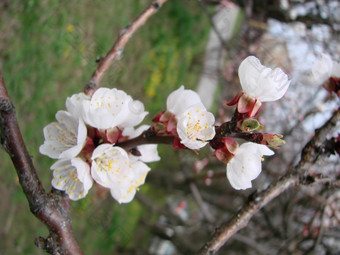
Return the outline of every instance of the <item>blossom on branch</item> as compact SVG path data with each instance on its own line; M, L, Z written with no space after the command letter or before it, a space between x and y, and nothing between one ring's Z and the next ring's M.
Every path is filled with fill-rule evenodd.
M82 110L84 122L89 125L95 128L100 129L106 129L113 128L119 126L125 127L129 127L137 125L142 121L147 114L144 110L144 105L140 101L134 100L122 90L114 89L103 88L99 88L93 95L90 100L83 100L83 110Z
M177 131L182 143L187 147L194 150L199 149L206 145L215 135L215 130L214 126L215 120L214 115L206 110L203 104L198 104L191 107L186 111L182 114L178 116Z
M321 57L316 60L313 64L310 71L302 77L301 82L306 85L315 86L319 86L326 82L330 77L340 78L340 63L332 60L330 56L327 54L322 54Z
M108 144L101 144L93 151L92 158L91 174L94 180L99 184L110 189L112 197L120 203L128 203L133 199L138 187L144 183L146 176L150 169L147 165L140 161L130 161L128 154L125 150L119 147Z
M287 90L290 84L290 80L288 80L288 76L279 68L272 69L262 65L259 59L254 56L249 56L241 62L238 70L241 86L243 91L238 94L228 105L232 105L237 104L238 113L247 113L249 117L255 116L259 110L263 101L264 102L275 101L283 97Z
M173 114L175 119L177 123L176 128L177 135L179 136L181 144L192 150L196 150L201 148L207 144L209 140L213 139L215 135L215 127L214 129L215 118L213 114L207 111L200 99L199 95L195 92L191 90L185 90L183 85L181 87L170 94L167 99L167 111Z
M227 177L232 187L237 190L242 189L247 189L252 187L251 181L258 177L262 169L261 163L264 155L269 156L273 155L275 153L265 145L248 142L242 144L237 150L234 157L229 161L227 165L226 170Z
M202 104L202 102L198 94L192 90L185 90L183 85L178 89L169 94L166 104L167 108L167 112L168 111L176 115L180 115L193 105Z
M262 102L275 101L283 97L287 90L290 84L288 77L280 68L271 69L266 67L262 65L259 59L253 56L250 56L243 60L239 67L238 73L243 91L252 96L256 98Z

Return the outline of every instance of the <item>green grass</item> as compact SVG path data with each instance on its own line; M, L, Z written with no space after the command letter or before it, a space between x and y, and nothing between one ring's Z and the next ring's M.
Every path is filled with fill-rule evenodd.
M6 6L0 6L0 66L8 89L9 95L15 105L18 119L27 147L46 190L50 189L51 172L49 168L54 161L39 154L38 149L43 142L42 128L53 121L56 111L64 109L65 98L81 91L96 67L95 58L104 54L111 48L121 29L128 25L147 5L151 1L141 0L65 1L13 0ZM148 120L164 109L167 95L182 84L189 88L195 88L199 77L204 54L204 49L209 29L209 24L195 1L172 0L167 3L134 36L125 48L124 57L113 65L102 82L102 86L122 89L145 103L146 110L150 112ZM94 187L86 199L72 203L72 208L74 232L86 254L112 254L117 246L130 247L139 217L144 213L138 202L120 206L110 197L100 198ZM45 254L32 244L35 237L47 235L47 230L29 211L28 205L19 185L13 166L5 152L1 150L0 177L0 188L3 198L0 203L0 228L7 230L0 242L0 251L9 254ZM176 167L176 163L172 160L153 164L154 171ZM168 158L171 153L164 146L160 150L161 157Z

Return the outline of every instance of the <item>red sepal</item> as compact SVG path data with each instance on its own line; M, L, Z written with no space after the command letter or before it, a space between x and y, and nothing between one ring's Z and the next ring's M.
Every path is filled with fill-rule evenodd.
M179 138L178 137L174 137L173 145L174 149L183 149L187 147L181 143Z
M241 92L240 92L228 103L226 103L227 106L231 106L237 104L240 98L244 93L242 90Z

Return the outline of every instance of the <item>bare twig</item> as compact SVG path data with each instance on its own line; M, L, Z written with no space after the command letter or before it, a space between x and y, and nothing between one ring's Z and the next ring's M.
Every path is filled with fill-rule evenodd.
M263 191L254 196L252 200L248 201L243 207L237 215L217 229L211 240L204 245L197 254L204 255L214 254L236 233L241 229L247 226L250 219L263 207L282 193L290 188L294 187L301 183L304 184L309 184L303 177L307 172L310 164L314 164L322 153L322 144L325 142L327 134L334 129L338 121L340 121L340 108L334 112L332 117L320 128L316 131L314 136L304 148L301 154L301 160L295 167L279 180Z
M144 11L144 12L139 15L130 25L121 31L120 35L116 41L114 45L104 58L101 59L98 66L84 90L86 94L91 96L99 85L103 78L106 72L113 62L119 60L127 43L132 35L154 14L159 10L159 8L168 0L154 0Z
M1 72L0 73L0 110L1 132L1 139L2 145L11 158L17 172L20 184L25 194L29 204L31 212L49 228L49 238L40 238L36 240L36 245L51 254L72 254L77 255L83 254L78 245L73 235L70 217L70 202L68 197L57 191L46 194L37 174L34 166L26 148L16 118L15 110L8 96L7 90Z

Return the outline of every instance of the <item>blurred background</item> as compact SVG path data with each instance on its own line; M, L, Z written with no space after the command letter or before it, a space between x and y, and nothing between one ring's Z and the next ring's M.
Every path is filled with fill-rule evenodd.
M106 190L93 187L85 198L72 204L72 220L75 236L85 254L187 254L201 247L220 223L232 217L254 191L265 188L299 160L299 153L316 128L321 126L339 104L339 100L321 87L308 86L300 82L300 76L310 69L312 63L322 53L327 53L339 61L340 6L338 1L237 1L239 5L227 0L196 1L192 0L169 0L130 40L120 61L114 63L102 82L101 86L121 89L142 102L149 114L143 123L148 124L155 115L164 109L168 94L183 84L186 88L197 90L208 108L217 116L218 124L229 120L234 109L222 107L224 101L232 99L240 89L237 73L238 64L248 55L257 55L266 66L283 68L294 81L284 99L264 106L260 118L266 132L283 134L287 144L265 163L261 177L254 182L254 188L246 191L234 191L225 178L225 166L211 157L212 151L205 147L198 155L190 151L176 151L165 146L157 146L162 161L150 164L152 170L137 196L130 204L118 205ZM49 169L54 161L40 154L38 150L43 141L42 128L54 120L56 111L65 109L65 98L82 91L97 66L96 60L105 54L112 46L120 31L149 5L150 0L128 0L76 1L0 0L0 65L27 147L46 190L50 190L52 173ZM299 188L285 193L255 216L246 229L237 234L219 254L339 254L340 192L325 186ZM12 163L4 150L0 154L0 250L1 254L46 254L34 245L34 238L48 235L47 229L30 213L27 201L18 182ZM339 178L339 158L334 156L310 168L312 172L325 174L331 178Z

